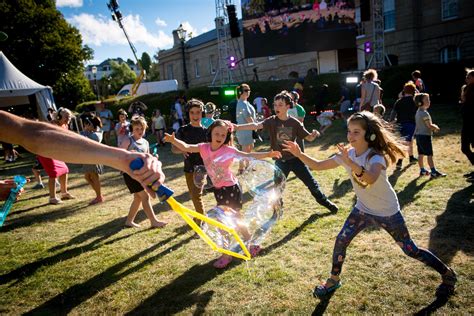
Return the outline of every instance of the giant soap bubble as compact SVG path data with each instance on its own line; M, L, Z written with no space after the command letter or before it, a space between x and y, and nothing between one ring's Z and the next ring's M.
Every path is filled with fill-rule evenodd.
M206 216L221 223L230 228L234 229L245 245L249 250L249 246L260 244L276 222L282 215L283 210L281 201L286 179L282 171L272 163L262 160L258 160L251 158L246 158L243 162L241 157L236 156L232 157L225 156L225 157L216 158L216 161L223 159L233 159L233 163L231 169L238 180L244 195L244 204L242 210L234 210L228 206L218 205L208 210ZM201 228L219 247L238 253L241 249L235 237L230 233L204 221ZM238 174L239 164L241 160L246 167L244 171ZM201 173L199 181L195 181L196 184L205 182ZM218 172L218 168L215 168L214 173Z

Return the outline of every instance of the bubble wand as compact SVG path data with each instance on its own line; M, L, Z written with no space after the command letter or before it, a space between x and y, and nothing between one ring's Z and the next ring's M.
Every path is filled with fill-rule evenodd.
M193 230L215 251L245 260L250 260L251 257L250 253L242 240L235 230L213 219L207 217L186 207L174 199L172 190L163 185L157 188L152 185L150 187L156 192L161 202L162 201L166 201L174 211L178 213ZM196 218L218 228L227 232L233 236L243 251L245 255L219 247L194 221L193 218ZM143 159L137 158L130 163L130 168L133 170L137 170L143 167Z
M18 175L14 177L14 181L16 185L16 187L11 189L10 193L1 210L0 211L0 227L2 226L4 222L6 217L11 209L13 205L16 200L17 196L18 193L27 182L27 178Z

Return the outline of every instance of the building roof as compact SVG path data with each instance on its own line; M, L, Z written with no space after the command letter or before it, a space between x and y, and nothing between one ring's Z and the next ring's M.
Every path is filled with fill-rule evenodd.
M215 28L211 30L205 33L204 33L192 38L186 42L187 47L191 48L197 46L198 46L203 44L217 39L217 31ZM239 26L242 33L242 20L238 20Z

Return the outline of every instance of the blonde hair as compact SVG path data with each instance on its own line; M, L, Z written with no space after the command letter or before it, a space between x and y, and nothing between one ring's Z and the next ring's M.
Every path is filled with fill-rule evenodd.
M395 163L399 157L406 157L406 149L397 136L394 131L394 127L380 118L376 115L367 111L363 111L351 115L348 120L348 124L355 123L361 126L366 132L366 139L369 144L369 148L373 148L373 153L368 155L368 159L369 159L376 154L382 155L387 163ZM374 137L373 141L370 137Z
M140 126L144 129L142 130L146 130L148 126L146 121L144 117L138 115L134 115L136 116L133 116L130 123L133 129L134 126Z
M378 79L378 74L376 70L374 69L367 69L369 70L365 71L363 75L365 79L370 81L374 81Z

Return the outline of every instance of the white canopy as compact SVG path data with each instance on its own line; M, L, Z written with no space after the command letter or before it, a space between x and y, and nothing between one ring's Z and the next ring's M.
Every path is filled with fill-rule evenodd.
M50 87L41 85L29 78L16 68L0 50L0 108L33 103L36 100L37 109L40 120L46 120L48 107L56 109L52 93L52 89ZM30 98L34 96L34 100Z

